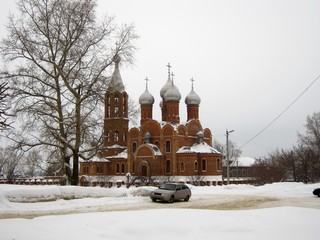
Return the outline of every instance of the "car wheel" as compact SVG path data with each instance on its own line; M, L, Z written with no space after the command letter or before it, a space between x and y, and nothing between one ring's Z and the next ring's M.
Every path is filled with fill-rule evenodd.
M153 202L156 202L156 199L155 198L151 198Z
M319 192L318 197L320 197L320 193Z
M185 202L189 201L190 197L188 194L184 199L184 201L187 201Z
M173 203L174 201L174 196L172 195L169 200L169 203Z

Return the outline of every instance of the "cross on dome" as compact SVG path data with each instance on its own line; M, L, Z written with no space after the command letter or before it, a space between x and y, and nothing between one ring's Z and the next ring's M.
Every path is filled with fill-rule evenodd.
M171 79L173 85L173 83L175 74L172 72L171 73Z
M195 81L193 77L192 77L190 81L191 81L192 85L192 89L193 89L193 85L194 81Z
M168 78L170 78L170 70L172 66L171 66L169 62L166 66L168 67Z
M148 81L150 81L148 78L148 77L145 78L146 84L146 89L148 89Z

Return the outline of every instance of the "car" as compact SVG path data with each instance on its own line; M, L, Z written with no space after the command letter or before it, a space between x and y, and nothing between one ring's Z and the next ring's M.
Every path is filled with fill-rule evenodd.
M190 189L187 185L178 183L165 183L160 185L158 189L155 190L150 193L150 197L153 202L156 202L157 200L164 201L171 203L175 201L183 199L185 201L189 201L190 198L192 194Z
M316 188L315 190L314 188L313 194L318 196L319 198L320 196L320 188Z

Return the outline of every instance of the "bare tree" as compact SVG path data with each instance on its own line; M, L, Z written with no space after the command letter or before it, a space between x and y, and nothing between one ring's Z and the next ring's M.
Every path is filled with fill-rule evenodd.
M16 148L9 146L10 147L3 148L1 149L0 154L0 169L2 169L2 172L4 176L9 182L10 184L14 178L22 175L22 171L21 167L20 162L22 158L23 152L17 150Z
M301 149L297 152L300 154L301 163L304 167L303 168L303 173L306 178L305 181L320 181L320 112L315 112L311 116L307 116L306 123L305 127L306 127L306 134L299 134L298 137L299 146L298 149ZM302 153L305 156L301 156Z
M0 130L6 130L10 127L11 123L9 121L9 117L12 116L8 113L9 107L9 92L8 94L9 89L7 85L9 84L5 82L1 82L3 83L0 83Z
M105 17L102 21L97 21L95 12L96 0L20 0L17 5L20 12L20 17L10 16L8 26L9 36L1 42L0 49L5 61L9 67L1 71L1 77L7 79L13 92L13 100L15 113L20 117L21 129L11 132L10 138L19 144L19 147L27 151L38 146L45 146L44 152L50 157L57 157L57 159L47 159L51 161L59 160L72 185L78 184L79 164L79 158L88 159L95 155L102 142L103 112L104 95L108 84L107 74L111 74L109 69L118 54L125 62L132 63L135 49L134 43L137 38L133 25L127 26L117 26L112 18Z

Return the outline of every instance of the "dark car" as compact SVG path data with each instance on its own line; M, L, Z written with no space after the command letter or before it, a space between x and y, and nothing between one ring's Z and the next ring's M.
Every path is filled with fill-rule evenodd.
M320 188L316 188L315 190L314 188L313 194L319 197L320 197Z
M165 201L171 203L177 200L183 199L185 201L189 201L189 200L191 196L191 191L188 186L184 184L172 183L164 183L166 184L161 184L159 188L157 190L153 191L150 193L150 197L154 202L158 200Z

